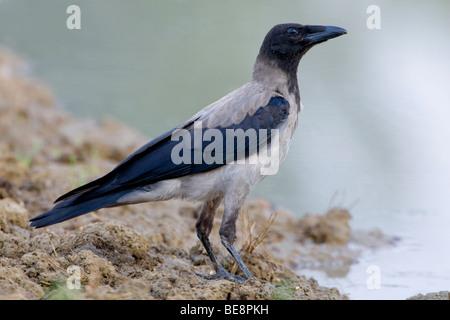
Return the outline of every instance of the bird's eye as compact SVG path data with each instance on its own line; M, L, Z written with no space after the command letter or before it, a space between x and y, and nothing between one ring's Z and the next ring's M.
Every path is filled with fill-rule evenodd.
M287 34L291 36L297 35L298 34L298 30L295 28L292 27L287 29Z

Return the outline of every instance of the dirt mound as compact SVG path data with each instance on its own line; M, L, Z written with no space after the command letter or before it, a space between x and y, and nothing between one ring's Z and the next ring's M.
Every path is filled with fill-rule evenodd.
M0 267L0 298L13 298L36 299L42 298L111 299L329 299L344 298L336 290L321 287L312 279L294 275L288 270L258 253L246 257L246 261L256 278L241 284L236 284L226 280L208 281L197 276L194 272L209 273L211 269L206 255L196 243L189 251L171 247L164 243L152 243L150 235L144 235L132 229L117 223L97 222L88 225L80 231L71 232L66 235L43 231L34 231L10 225L10 233L0 233L2 263ZM70 284L73 279L73 269L78 271L79 289L70 289Z
M407 299L408 300L450 300L450 292L448 291L441 291L439 292L435 292L424 294L426 295L420 294L416 295Z

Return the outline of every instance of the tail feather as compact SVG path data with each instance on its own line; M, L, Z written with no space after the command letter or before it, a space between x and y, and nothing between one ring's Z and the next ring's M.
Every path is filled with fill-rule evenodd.
M86 201L78 201L77 196L58 203L50 210L40 215L30 219L31 223L30 226L38 228L44 227L58 223L105 207L110 207L116 205L118 199L127 192L121 192L103 195Z
M57 198L54 203L57 203L66 200L82 194L89 194L93 195L91 191L96 191L102 187L103 186L109 186L111 185L107 183L108 177L109 179L109 174L102 177L88 183L70 191ZM95 197L95 195L92 196Z

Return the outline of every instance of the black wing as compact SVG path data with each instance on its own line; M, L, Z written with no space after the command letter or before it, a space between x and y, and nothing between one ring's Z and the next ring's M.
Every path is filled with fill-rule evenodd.
M217 168L231 161L246 157L258 151L258 146L270 141L270 130L267 136L260 136L260 129L268 130L278 128L289 115L289 104L287 100L279 96L271 98L266 106L262 106L252 115L248 115L239 123L223 127L213 128L220 132L224 138L222 142L222 151L228 151L223 153L222 160L211 163L195 160L195 152L202 154L211 141L201 141L201 147L196 148L194 138L196 133L194 125L195 121L191 121L182 126L169 131L145 145L129 156L108 174L103 177L69 192L57 199L57 202L90 190L86 199L91 198L100 193L110 192L136 188L154 183L163 180L171 179L193 174L206 172ZM229 130L240 130L246 131L253 128L257 138L257 146L252 145L252 141L246 140L244 144L233 143L234 147L231 151L227 147L227 139ZM190 157L182 157L188 160L179 164L173 161L173 150L177 145L180 149L180 143L186 143L192 147ZM191 137L191 141L172 140L172 136L184 129L187 137ZM202 135L208 130L212 128L202 128ZM214 116L213 112L208 116Z
M270 129L277 129L287 118L289 114L289 102L280 96L274 96L268 101L267 105L259 107L253 114L247 114L241 122L222 127L206 128L201 129L202 136L210 129L215 129L216 137L208 141L200 141L200 145L196 145L195 134L196 127L195 122L198 118L170 131L151 141L126 158L110 172L102 177L67 193L57 199L54 208L32 219L31 225L38 228L61 222L80 215L103 208L117 205L119 199L129 192L162 180L177 178L193 174L207 172L233 161L248 157L258 151L260 146L271 142ZM247 132L250 128L256 134L256 141L245 138L244 143L238 143L235 136L228 137L228 131L234 132L238 131ZM196 159L196 151L203 155L212 142L222 146L222 153L217 154L217 149L211 151L209 156L214 156L218 161L208 161L204 158ZM172 138L181 133L187 134L187 141L182 141ZM173 161L177 153L182 152L184 161ZM180 143L186 143L192 147L185 149L180 149ZM229 139L233 139L232 148L228 148ZM214 116L214 112L209 112L207 117ZM214 140L222 137L221 141ZM260 134L263 130L267 134Z

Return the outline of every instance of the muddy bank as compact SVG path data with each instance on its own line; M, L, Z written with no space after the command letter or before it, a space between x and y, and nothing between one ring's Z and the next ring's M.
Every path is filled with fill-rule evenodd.
M438 291L440 292L435 292L424 294L419 294L411 297L406 300L450 300L450 292L448 291Z
M195 272L207 274L212 271L207 255L195 236L195 224L201 204L182 201L172 201L136 205L102 210L47 228L36 230L29 228L27 220L51 208L52 202L60 195L105 173L149 139L112 119L97 121L77 119L56 106L51 92L27 73L26 66L9 52L0 50L0 169L0 299L348 299L346 295L333 288L322 287L314 280L296 274L291 270L306 266L338 263L348 267L357 257L359 252L346 246L353 239L366 239L365 247L389 244L390 240L378 233L359 235L349 226L350 212L343 208L333 208L323 215L309 214L301 219L288 210L275 210L271 203L263 199L250 199L242 213L236 248L241 248L244 260L256 278L239 285L225 280L208 281L196 276ZM231 259L220 244L218 233L223 208L219 208L212 234L211 241L224 267L230 271L235 269Z

